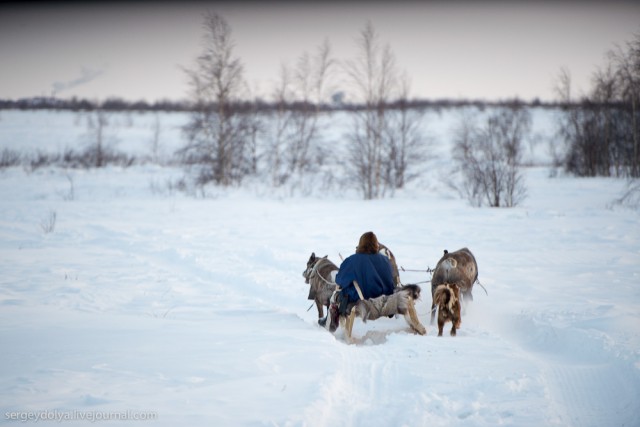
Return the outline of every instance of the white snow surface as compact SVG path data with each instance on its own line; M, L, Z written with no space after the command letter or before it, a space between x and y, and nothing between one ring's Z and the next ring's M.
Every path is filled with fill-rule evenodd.
M548 167L538 166L525 169L529 198L513 209L472 208L433 176L446 176L449 139L438 140L439 161L432 163L432 174L391 198L364 202L355 193L285 197L258 186L220 191L205 199L153 189L182 171L153 165L93 170L40 169L30 172L18 166L0 172L0 424L35 424L37 416L102 417L127 412L129 419L112 419L107 425L195 426L640 426L640 224L637 211L610 205L626 183L613 179L549 178ZM404 269L433 268L443 252L469 246L479 263L479 278L488 295L477 285L457 336L437 337L437 326L429 326L430 284L423 283L417 314L428 329L427 337L413 334L402 317L354 324L355 343L348 345L340 329L335 335L319 327L301 274L312 250L337 262L353 252L360 234L371 229L393 252ZM64 113L2 112L0 119L0 149L75 147L81 139L72 136L73 116ZM119 149L143 152L149 129L137 117L134 124L119 130ZM429 281L428 273L401 271L403 284ZM61 132L38 132L43 120L56 122ZM56 216L54 231L44 230L54 211ZM151 413L153 420L133 419Z

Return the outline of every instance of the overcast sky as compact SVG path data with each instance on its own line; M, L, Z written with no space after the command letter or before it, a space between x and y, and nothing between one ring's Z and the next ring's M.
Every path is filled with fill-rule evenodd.
M398 67L407 72L412 82L411 96L422 98L462 98L490 100L512 98L554 100L553 85L561 66L571 71L575 94L588 92L590 75L604 63L606 51L633 39L640 31L640 2L568 2L479 1L317 2L174 2L71 3L0 3L0 98L16 99L21 97L50 95L99 99L115 96L130 100L185 99L188 88L183 67L190 67L201 49L202 17L205 10L215 11L224 16L232 27L236 54L244 64L246 79L255 95L268 99L282 63L293 63L304 51L312 51L328 37L337 60L355 57L355 40L367 21L371 21L382 41L389 44L396 57Z

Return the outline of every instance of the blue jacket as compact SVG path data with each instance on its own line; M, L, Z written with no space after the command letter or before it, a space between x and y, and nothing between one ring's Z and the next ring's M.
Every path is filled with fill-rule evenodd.
M336 282L342 289L343 295L347 295L350 302L357 301L359 297L353 283L356 279L365 299L374 298L383 295L391 295L394 291L394 284L390 262L387 257L381 254L354 254L345 259L341 265L336 277Z

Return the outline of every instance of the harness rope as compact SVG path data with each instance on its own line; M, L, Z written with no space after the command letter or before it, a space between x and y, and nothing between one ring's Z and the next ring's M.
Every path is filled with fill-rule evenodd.
M409 283L405 285L401 283L401 287L402 286L417 285L426 283L430 283L430 280L424 280L426 281L421 281L413 283Z
M318 259L314 264L311 270L308 275L308 279L310 280L313 276L314 274L318 276L323 282L329 285L338 285L334 282L331 282L325 279L322 275L318 273L318 270L319 266L323 260L330 262L328 259L324 258L318 258ZM308 309L307 308L307 312L311 310L313 307L315 303L312 303Z
M410 269L406 269L402 266L400 266L400 269L404 272L425 272L431 274L436 271L434 270L436 269L432 269L429 267L428 266L426 270Z
M314 274L315 274L325 283L329 285L336 285L336 283L335 282L331 282L326 279L320 274L319 275L318 270L319 266L323 260L327 260L325 261L330 262L328 259L324 258L319 258L317 262L313 265L311 272L309 274L309 279L311 279Z
M334 282L329 281L322 276L318 271L322 261L330 261L325 258L318 258L318 262L315 262L308 276L310 280L314 274L318 276L325 284L332 285L338 285ZM400 269L404 272L425 272L431 274L436 270L429 267L425 270L407 269L401 266ZM361 289L357 281L354 280L354 286L357 292L360 299L365 300ZM430 280L425 280L414 283L410 283L406 285L416 285L426 283L430 283ZM489 295L485 287L480 283L479 279L476 278L475 284L476 283L481 286L487 296ZM308 313L313 307L314 303L313 302L307 310ZM437 309L437 305L429 312L432 313ZM378 315L381 315L380 311L377 307L373 306L378 312ZM341 254L339 254L341 259L344 260ZM401 286L404 286L401 282Z
M479 279L476 278L475 284L476 282L485 292L488 297L488 293L485 287L480 283Z
M435 269L431 269L429 266L426 270L410 269L406 269L400 265L400 269L404 272L425 272L431 274L435 273ZM488 296L488 292L486 289L481 283L477 277L474 283L476 283L484 290L486 295ZM418 282L415 284L426 283L431 282L429 281L421 281L423 282Z

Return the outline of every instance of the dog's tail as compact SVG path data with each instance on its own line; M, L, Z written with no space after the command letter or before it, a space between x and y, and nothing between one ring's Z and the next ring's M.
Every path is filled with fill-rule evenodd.
M452 285L448 284L442 284L437 287L433 297L434 303L438 306L442 308L446 308L452 311L452 307L455 303L457 299L453 290L450 286L455 286L457 285Z

